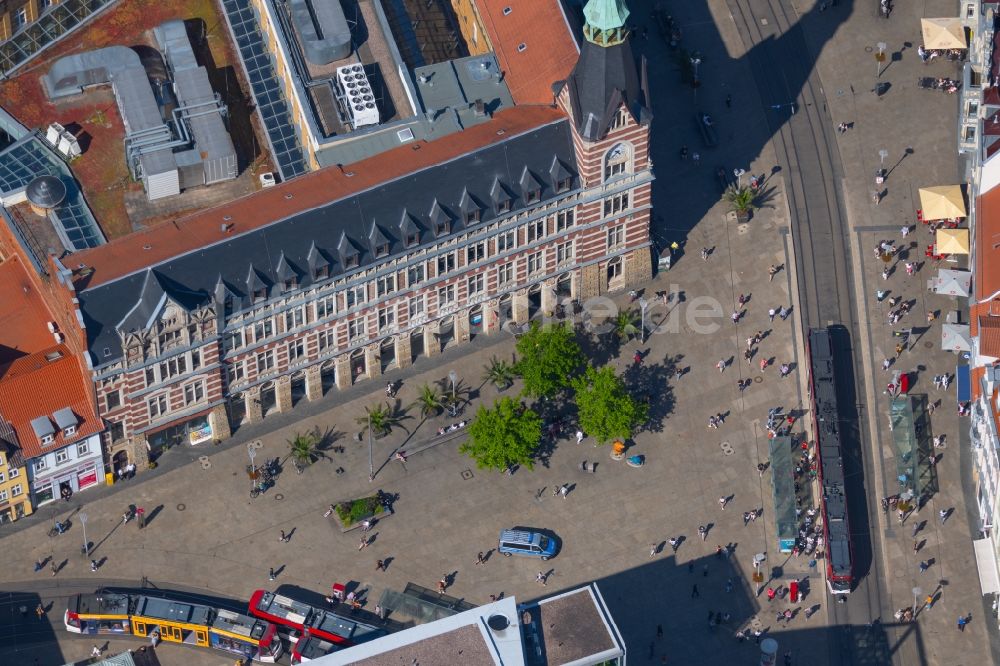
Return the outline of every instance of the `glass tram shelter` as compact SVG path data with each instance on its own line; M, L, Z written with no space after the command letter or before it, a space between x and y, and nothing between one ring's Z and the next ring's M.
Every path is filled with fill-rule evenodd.
M775 521L779 552L791 552L795 544L797 532L795 479L794 473L795 465L792 437L782 436L769 439L769 456L772 480Z
M927 418L924 400L920 400L904 394L893 399L888 407L893 448L896 462L896 473L898 492L901 500L922 503L934 489L934 469L929 458L934 455L933 448L927 440Z

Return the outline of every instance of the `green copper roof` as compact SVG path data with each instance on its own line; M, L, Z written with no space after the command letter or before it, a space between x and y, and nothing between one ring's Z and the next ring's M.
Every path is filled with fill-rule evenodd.
M623 0L589 0L584 9L584 13L587 25L598 31L608 31L623 28L630 13Z

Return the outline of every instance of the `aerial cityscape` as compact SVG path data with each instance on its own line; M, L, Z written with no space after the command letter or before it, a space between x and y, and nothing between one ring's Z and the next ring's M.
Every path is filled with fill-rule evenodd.
M387 666L704 664L952 666L1000 661L1000 379L1000 10L993 0L187 0L0 0L0 545L0 665L200 666L256 663Z

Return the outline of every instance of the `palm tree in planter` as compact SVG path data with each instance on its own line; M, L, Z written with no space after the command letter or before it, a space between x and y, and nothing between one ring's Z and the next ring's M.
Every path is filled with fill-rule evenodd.
M381 437L387 435L393 427L399 425L401 418L388 403L381 403L371 407L365 407L365 416L359 417L355 420L359 425L366 426L370 425L373 435L377 437Z
M444 408L444 401L442 397L435 388L426 383L420 387L418 396L411 406L416 407L420 410L421 416L425 420L440 413Z
M756 202L756 194L750 187L740 187L735 184L731 184L726 190L724 197L729 204L732 211L736 214L738 222L742 224L749 221L753 212L757 207Z
M493 356L485 367L485 371L483 377L484 381L492 383L501 393L512 385L515 375L514 366L506 361Z
M303 434L297 433L293 439L287 440L290 450L290 454L297 468L302 468L311 464L316 460L323 457L323 453L318 449L319 439L315 433L307 433Z
M624 310L618 314L615 320L615 329L620 339L624 342L629 340L639 333L639 329L635 312L632 310Z

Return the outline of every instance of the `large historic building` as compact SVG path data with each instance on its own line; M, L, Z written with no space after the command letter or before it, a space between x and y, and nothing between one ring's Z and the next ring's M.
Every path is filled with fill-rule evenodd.
M63 302L76 311L103 419L108 457L141 465L164 444L226 438L239 423L260 421L269 413L379 375L481 334L495 334L507 319L523 324L535 315L554 311L557 298L584 299L648 280L652 265L649 237L651 166L648 158L649 112L625 26L628 13L621 0L590 0L580 58L567 80L549 82L555 104L524 104L500 111L492 119L441 140L415 142L352 164L323 169L227 204L50 262Z

